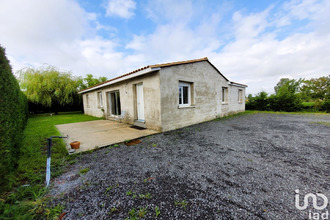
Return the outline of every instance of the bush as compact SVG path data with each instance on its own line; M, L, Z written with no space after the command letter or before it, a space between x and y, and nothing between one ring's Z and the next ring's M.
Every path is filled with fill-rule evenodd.
M299 94L285 93L282 94L272 95L269 97L269 106L270 110L277 111L281 111L294 112L302 110L302 106L300 97L299 99Z
M28 112L27 105L27 98L21 91L18 83L12 72L11 67L5 53L5 49L0 46L0 158L1 156L0 165L0 191L4 191L10 187L11 180L10 182L12 172L15 170L19 156L20 148L20 144L23 137L23 131L26 125Z
M327 99L327 101L326 99L320 109L322 111L327 111L325 112L330 113L330 99Z
M254 97L250 94L248 97L248 102L246 104L246 109L249 110L268 110L269 108L268 94L265 92L260 92L259 94Z

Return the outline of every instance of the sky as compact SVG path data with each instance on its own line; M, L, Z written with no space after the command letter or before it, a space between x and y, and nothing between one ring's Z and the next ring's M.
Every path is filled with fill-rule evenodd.
M55 66L61 71L70 71L73 75L85 77L89 73L97 77L105 76L109 79L148 65L207 57L229 80L248 85L247 93L256 94L262 91L273 93L275 84L282 78L315 78L330 75L330 0L291 0L285 1L257 0L233 0L229 1L217 0L96 0L0 0L0 44L5 48L14 72L26 67L38 68L45 64Z

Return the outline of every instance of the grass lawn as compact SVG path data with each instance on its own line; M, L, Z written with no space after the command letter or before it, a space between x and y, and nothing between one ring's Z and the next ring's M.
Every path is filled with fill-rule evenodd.
M79 113L61 113L58 115L51 115L47 114L30 116L25 130L21 148L21 155L19 159L17 173L12 181L14 186L12 191L0 196L0 219L27 219L38 218L38 216L50 217L56 214L60 211L61 207L56 207L52 209L47 209L43 206L47 199L42 196L46 193L45 184L46 156L47 154L47 138L60 134L55 125L61 124L96 120L101 119ZM52 178L61 174L65 166L74 161L75 156L68 156L63 140L59 139L53 139L53 145L51 151L51 164Z

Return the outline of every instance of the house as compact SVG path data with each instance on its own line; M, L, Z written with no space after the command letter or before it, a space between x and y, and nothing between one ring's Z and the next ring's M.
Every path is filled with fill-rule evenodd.
M229 81L207 58L154 65L150 65L78 92L82 95L85 114L123 122L142 127L162 131L167 131L210 120L230 114L245 111L245 91L246 85Z

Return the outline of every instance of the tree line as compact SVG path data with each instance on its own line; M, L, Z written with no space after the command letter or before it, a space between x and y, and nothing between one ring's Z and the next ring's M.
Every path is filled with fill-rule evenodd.
M330 112L330 75L317 78L313 78L308 80L304 79L296 79L282 78L277 84L274 88L275 92L274 94L269 94L265 92L261 92L254 96L249 94L247 98L246 107L247 110L286 111L290 112L306 110L304 111L323 111Z
M76 110L83 111L81 96L78 95L78 91L82 90L95 85L107 81L106 77L95 78L92 74L88 74L85 78L73 76L70 72L63 72L52 66L45 66L45 65L39 68L25 68L19 71L18 72L20 85L28 99L29 103L29 110L31 113L48 112L53 112L56 114L61 111L71 111Z

